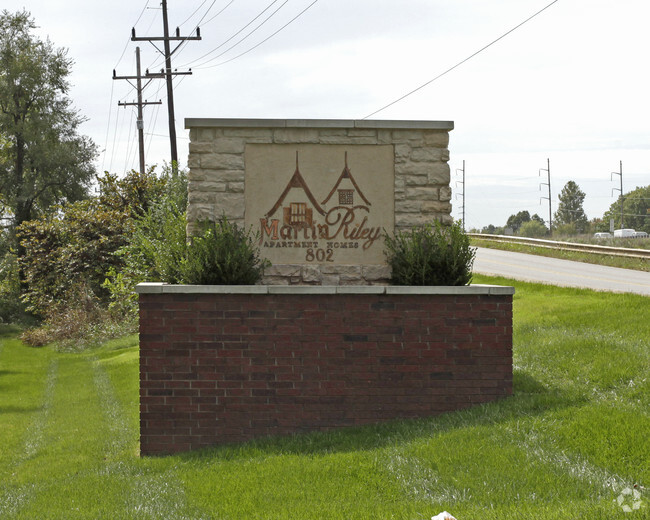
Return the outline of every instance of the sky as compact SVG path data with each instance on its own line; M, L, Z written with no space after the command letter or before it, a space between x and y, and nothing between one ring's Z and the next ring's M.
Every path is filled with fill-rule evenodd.
M650 184L650 2L641 0L315 0L167 0L170 32L179 26L181 36L194 35L198 23L202 40L185 42L173 55L172 68L193 73L174 78L174 96L179 162L187 164L189 136L184 127L184 118L258 118L431 120L455 122L449 142L453 217L465 217L466 229L505 224L509 215L525 210L549 220L548 182L550 169L551 211L556 212L560 190L571 179L587 194L583 206L589 218L600 217L619 196L622 165L623 192ZM93 139L101 151L96 169L121 174L138 166L136 108L118 106L118 102L135 102L137 92L126 80L112 80L113 70L120 76L135 75L135 46L141 46L142 69L161 70L161 54L148 42L130 42L132 26L138 36L162 36L162 14L160 0L113 0L107 3L76 0L5 0L2 8L12 12L27 9L38 24L36 35L66 49L74 62L69 95L80 114L88 119L79 131ZM169 134L164 81L155 79L144 90L143 98L164 103L143 108L147 165L169 163Z

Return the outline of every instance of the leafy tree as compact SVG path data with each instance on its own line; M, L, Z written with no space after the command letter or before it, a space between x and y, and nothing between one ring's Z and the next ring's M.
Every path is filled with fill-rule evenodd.
M109 269L118 265L121 260L112 254L126 243L126 233L129 223L126 213L104 207L94 198L62 206L56 214L23 223L17 230L26 253L20 259L27 283L26 300L30 305L30 310L48 318L67 306L77 304L74 300L80 293L80 287L84 287L82 292L94 298L103 296L101 286Z
M504 228L495 226L492 224L487 225L489 226L485 226L481 229L480 233L487 234L495 234L502 235L504 232Z
M509 217L506 223L506 227L509 227L513 229L513 232L517 233L522 224L531 220L530 214L527 210L523 210Z
M546 226L544 219L537 214L533 214L531 218L531 221L535 221L543 225L544 226Z
M578 233L582 233L587 228L588 220L583 208L583 203L585 198L585 194L574 181L568 181L558 196L560 202L557 210L554 215L555 225L560 226L567 224L575 225L575 229Z
M67 95L70 86L67 80L72 63L65 50L55 49L50 41L42 41L32 34L36 26L30 14L24 11L13 14L5 10L0 15L0 191L3 197L1 210L6 215L11 215L11 227L15 229L23 222L30 220L54 204L83 199L95 172L92 162L96 155L96 145L88 138L77 134L79 126L84 120L73 108ZM19 254L25 252L19 247Z
M19 259L28 285L24 297L29 304L31 310L42 316L52 319L62 308L81 304L79 297L102 304L108 301L111 289L104 284L109 273L122 271L126 262L124 257L116 253L128 244L134 233L138 218L162 196L166 179L156 177L151 171L144 174L132 171L123 180L109 174L98 179L101 191L99 196L60 206L56 212L24 223L16 230L26 253Z
M624 227L646 232L650 233L650 185L643 187L639 187L623 196ZM599 226L599 231L609 231L609 227L610 219L614 218L616 230L621 228L621 197L613 203L603 216L603 222Z
M137 217L133 219L133 230L129 238L128 244L116 252L125 264L119 269L110 269L103 286L109 290L111 298L110 309L124 316L137 316L138 307L135 286L142 281L164 281L173 283L181 280L181 265L187 255L186 227L187 187L187 172L166 167L157 183L151 185L157 197L147 198L148 202L140 206L140 211L133 212ZM140 183L126 180L120 184L126 189ZM106 198L110 201L121 199L125 192L122 188L121 195ZM109 194L114 192L110 189L105 193ZM163 182L162 189L159 181ZM128 191L133 194L133 190Z

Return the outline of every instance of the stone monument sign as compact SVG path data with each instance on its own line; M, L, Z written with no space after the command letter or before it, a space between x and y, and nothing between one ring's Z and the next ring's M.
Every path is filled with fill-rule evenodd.
M351 285L385 283L390 275L384 254L383 236L437 219L450 222L451 211L447 144L453 123L433 121L253 120L188 119L185 126L190 129L188 232L192 233L197 220L217 219L222 215L256 233L261 254L274 265L266 271L265 284Z

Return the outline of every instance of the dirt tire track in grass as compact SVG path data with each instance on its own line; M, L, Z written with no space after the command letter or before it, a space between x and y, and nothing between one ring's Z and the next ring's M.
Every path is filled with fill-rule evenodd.
M190 518L183 513L187 510L187 502L183 485L175 478L175 474L172 470L161 473L149 473L136 468L135 464L123 463L124 454L133 455L129 450L129 445L132 441L133 432L129 428L123 408L116 396L116 392L108 374L98 358L92 355L89 359L93 370L93 380L102 412L110 433L106 442L106 457L107 463L102 472L107 475L124 473L129 474L128 487L124 496L125 501L123 510L127 510L132 519L197 519L202 517L193 514Z
M448 483L443 483L440 476L433 469L423 466L418 458L402 454L397 448L387 453L383 465L388 471L400 484L404 492L409 498L431 504L453 504L471 499L470 489L460 489Z
M108 375L97 358L91 356L90 360L93 371L93 380L97 393L102 413L109 429L110 433L106 442L106 455L107 459L114 458L127 449L132 434L124 417L124 412L121 405L116 397L113 385Z

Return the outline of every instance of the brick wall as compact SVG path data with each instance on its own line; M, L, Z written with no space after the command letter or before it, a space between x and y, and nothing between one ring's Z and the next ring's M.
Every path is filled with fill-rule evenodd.
M224 443L238 442L262 436L320 430L379 422L392 419L428 416L498 399L512 393L512 288L486 286L427 288L381 287L211 287L144 284L137 289L140 294L140 384L141 454L146 455L171 453Z

